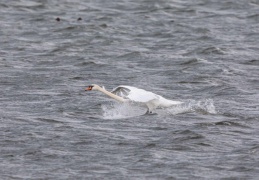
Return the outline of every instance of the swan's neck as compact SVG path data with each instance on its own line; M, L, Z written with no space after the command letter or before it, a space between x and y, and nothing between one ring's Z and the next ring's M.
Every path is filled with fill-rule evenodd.
M98 88L99 91L103 93L116 100L120 102L125 102L126 100L121 97L114 94L100 87L101 88Z

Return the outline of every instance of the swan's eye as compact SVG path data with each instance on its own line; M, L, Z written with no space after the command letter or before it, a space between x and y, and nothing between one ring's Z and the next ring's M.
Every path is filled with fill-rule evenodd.
M88 91L92 90L93 86L89 86L85 89Z

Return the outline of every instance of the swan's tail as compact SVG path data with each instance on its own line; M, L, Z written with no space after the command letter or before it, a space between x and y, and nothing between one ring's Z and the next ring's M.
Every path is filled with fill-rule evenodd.
M170 104L173 105L179 105L184 103L180 101L174 101L170 100Z

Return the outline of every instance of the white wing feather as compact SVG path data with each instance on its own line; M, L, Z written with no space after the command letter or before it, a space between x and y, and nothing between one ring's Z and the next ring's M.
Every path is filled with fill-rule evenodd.
M150 101L155 99L159 99L160 96L148 91L142 90L144 89L139 89L134 87L128 86L118 86L111 92L117 95L130 100L136 102L146 103Z

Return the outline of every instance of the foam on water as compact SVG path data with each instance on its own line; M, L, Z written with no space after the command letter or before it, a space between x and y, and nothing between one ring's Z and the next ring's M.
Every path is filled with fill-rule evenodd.
M185 113L194 112L206 114L216 114L217 112L212 99L206 99L204 100L189 100L185 102L182 104L173 106L169 108L158 109L154 111L156 114L163 115L173 115ZM124 104L116 103L112 103L108 104L104 104L101 106L103 111L103 118L106 119L118 119L134 117L142 115L145 115L147 111L147 108L134 103L122 103Z

